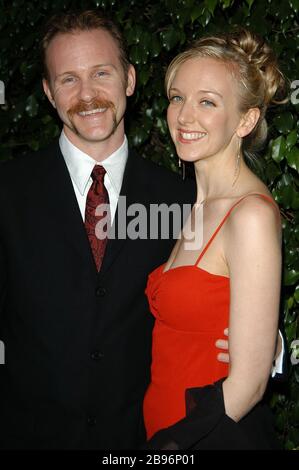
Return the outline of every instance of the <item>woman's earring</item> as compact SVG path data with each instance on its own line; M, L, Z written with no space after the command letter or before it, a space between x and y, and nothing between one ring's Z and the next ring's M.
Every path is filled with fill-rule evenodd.
M178 165L180 169L182 166L182 179L185 180L185 164L184 160L183 163L179 157L179 160Z
M241 162L240 147L236 158L236 162L234 174L234 180L232 184L232 188L234 186L238 178L240 171L240 164Z

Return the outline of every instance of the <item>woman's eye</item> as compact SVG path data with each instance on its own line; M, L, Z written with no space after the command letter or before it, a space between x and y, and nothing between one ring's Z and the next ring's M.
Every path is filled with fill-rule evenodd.
M176 103L182 101L182 97L178 95L174 95L175 96L171 96L169 99L170 102L172 102Z
M201 104L204 104L204 106L211 107L215 107L215 105L212 101L208 100L203 100L202 99Z

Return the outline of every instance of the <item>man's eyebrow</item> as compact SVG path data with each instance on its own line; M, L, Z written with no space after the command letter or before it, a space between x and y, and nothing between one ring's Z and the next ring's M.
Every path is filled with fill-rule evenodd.
M60 74L56 75L55 80L62 77L66 75L73 75L76 73L73 71L68 71L64 72Z
M110 67L116 70L116 68L114 64L106 63L104 64L97 64L91 67L92 70L97 69L99 68ZM76 75L77 72L73 70L69 70L71 71L66 71L60 74L58 74L55 78L55 80L62 77L66 75Z
M92 67L92 69L107 67L110 67L116 70L117 70L116 66L114 64L110 63L100 63L102 64L98 64Z

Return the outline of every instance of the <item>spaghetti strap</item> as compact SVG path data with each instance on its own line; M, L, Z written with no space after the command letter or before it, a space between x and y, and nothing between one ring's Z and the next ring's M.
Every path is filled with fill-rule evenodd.
M234 204L233 205L226 214L210 238L205 247L198 257L195 263L195 265L199 265L198 264L206 252L216 236L228 218L235 207L242 201L246 198L250 196L259 196L263 198L272 204L273 204L276 210L279 211L279 210L274 200L269 196L259 193L252 193L245 196L240 199Z

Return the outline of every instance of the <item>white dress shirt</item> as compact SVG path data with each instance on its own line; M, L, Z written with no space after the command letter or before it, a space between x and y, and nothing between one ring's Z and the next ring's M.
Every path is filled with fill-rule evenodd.
M283 372L283 359L285 352L285 347L283 338L281 333L279 329L279 335L281 339L282 345L281 353L280 354L276 359L274 362L272 369L271 376L274 377L278 372L278 374L282 374Z
M111 217L111 224L113 222L116 211L119 196L123 179L124 171L128 156L128 144L126 136L122 145L115 152L99 163L72 144L63 131L62 132L59 141L60 148L68 169L72 182L82 217L83 221L85 220L85 210L87 195L92 182L91 174L95 165L100 164L105 168L106 172L104 179L104 184L107 190L109 196L109 200Z

